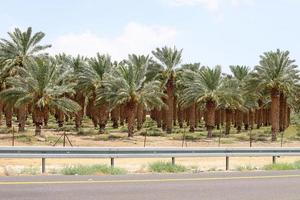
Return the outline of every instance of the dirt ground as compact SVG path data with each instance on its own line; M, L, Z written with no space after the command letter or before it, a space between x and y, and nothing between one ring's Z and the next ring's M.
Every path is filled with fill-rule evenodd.
M85 126L88 134L79 134L71 131L67 132L70 140L73 146L115 147L144 147L145 137L138 134L132 138L128 138L126 133L123 129L113 130L109 129L108 133L101 135L89 124ZM43 136L38 137L34 135L34 127L28 127L26 132L21 134L15 133L14 146L52 146L59 138L63 132L53 128L43 129ZM176 163L184 165L197 171L212 170L224 170L225 166L225 158L176 158ZM41 159L10 159L0 158L0 175L14 175L24 168L40 168ZM249 141L236 141L232 142L230 138L222 138L220 144L218 137L211 139L206 139L204 135L203 139L187 140L184 146L189 147L249 147ZM68 166L83 164L89 165L96 164L110 164L110 159L47 159L46 164L48 172ZM159 160L164 161L170 161L170 159L153 159L140 158L136 159L115 159L115 165L131 172L136 172L143 173L147 172L147 168L148 164ZM176 137L164 136L147 136L146 141L146 147L182 147L182 142L180 132ZM230 158L230 168L235 169L241 166L250 166L259 168L272 162L272 157L253 158ZM7 130L3 127L0 131L0 146L12 146L12 130ZM279 139L277 142L270 143L269 141L253 141L253 147L280 147L281 143ZM300 147L300 140L283 140L283 147ZM293 162L300 159L300 157L280 157L277 162ZM55 146L63 146L62 138Z

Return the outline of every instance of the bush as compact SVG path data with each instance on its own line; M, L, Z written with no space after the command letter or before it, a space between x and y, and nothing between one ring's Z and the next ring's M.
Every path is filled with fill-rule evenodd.
M152 128L147 129L149 130L143 131L141 132L140 135L145 136L146 133L148 137L149 136L163 136L166 134L159 128L152 127Z
M108 174L113 175L126 174L126 170L123 170L125 169L115 167L113 168L109 166L105 165L94 165L88 166L78 165L76 166L72 166L63 168L61 171L62 174L67 175L91 175Z
M155 172L164 173L164 172L171 173L176 173L183 172L187 171L187 168L181 165L173 164L169 162L167 162L157 161L159 162L155 162L149 165L149 169L151 172Z

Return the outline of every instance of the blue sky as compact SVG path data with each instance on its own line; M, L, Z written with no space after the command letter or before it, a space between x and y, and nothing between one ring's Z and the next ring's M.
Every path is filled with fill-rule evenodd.
M92 56L97 52L111 54L114 59L125 58L128 53L146 54L151 52L151 49L165 45L183 48L183 63L194 62L199 62L204 65L213 66L219 64L223 66L223 71L228 72L228 66L234 64L247 65L252 67L258 63L260 53L278 48L290 51L293 59L300 60L300 47L299 43L300 31L299 21L300 17L300 1L296 0L105 0L51 0L46 1L34 0L8 0L1 2L0 13L0 38L7 37L7 31L11 31L15 27L25 28L32 25L34 31L42 31L46 33L44 42L52 44L51 53L66 52L73 55L80 54Z

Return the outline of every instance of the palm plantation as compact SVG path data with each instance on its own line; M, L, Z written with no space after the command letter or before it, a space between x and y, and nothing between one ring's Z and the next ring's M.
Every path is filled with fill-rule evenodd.
M128 62L123 64L119 65L110 72L105 74L105 78L103 81L103 87L99 87L97 91L97 102L101 104L104 101L108 101L112 107L115 107L124 104L126 109L126 116L128 124L128 136L132 137L134 132L135 118L135 114L138 107L140 105L147 110L149 110L154 107L160 108L164 106L162 99L164 95L161 89L161 85L159 81L154 80L150 81L146 81L146 75L148 66L149 58L144 56L129 55Z
M189 132L195 132L205 127L207 131L207 137L212 138L216 134L215 129L225 128L224 133L228 135L243 130L250 130L264 126L271 126L272 140L276 140L278 133L283 132L289 126L290 113L298 110L299 74L295 62L290 56L288 51L277 50L264 53L260 58L259 64L252 69L246 66L238 65L230 66L230 74L222 73L221 66L212 67L202 66L198 63L190 64L182 64L182 49L164 47L153 50L151 55L140 55L130 54L127 59L120 61L114 61L109 55L97 53L94 57L73 56L62 53L57 55L49 56L46 51L52 45L40 45L45 34L41 32L33 33L31 27L22 33L21 29L16 29L0 42L0 122L4 113L7 127L11 127L13 119L16 116L20 132L25 130L25 125L30 115L35 126L36 135L40 135L42 127L47 128L49 115L55 116L58 126L62 127L66 121L71 119L77 132L81 130L83 121L87 118L102 135L112 120L112 128L115 129L126 124L129 138L133 136L135 132L142 132L145 121L148 115L156 122L157 126L167 133L171 133L178 128L189 127Z
M18 75L11 77L7 78L7 83L10 87L0 93L0 98L5 102L10 102L11 105L17 108L24 106L28 106L30 104L32 108L32 117L34 121L36 128L36 135L39 135L41 132L41 127L43 123L43 115L46 109L58 109L66 114L70 114L75 112L79 110L80 106L75 102L70 99L65 97L65 94L70 94L74 93L73 85L69 84L60 84L60 81L64 81L64 74L61 74L55 62L49 59L41 59L37 58L32 60L25 64L22 68L18 70Z
M12 33L8 32L9 40L5 39L1 39L0 46L0 60L2 71L2 76L4 80L5 87L10 87L9 84L5 84L5 77L13 76L18 73L18 68L22 68L27 60L35 57L39 55L41 51L51 47L51 45L38 45L45 36L44 32L38 32L34 34L32 32L32 28L30 27L24 32L17 28ZM20 106L18 109L19 131L24 131L26 110L26 106ZM12 122L12 107L8 102L4 106L7 127L11 127ZM3 87L1 84L1 88Z

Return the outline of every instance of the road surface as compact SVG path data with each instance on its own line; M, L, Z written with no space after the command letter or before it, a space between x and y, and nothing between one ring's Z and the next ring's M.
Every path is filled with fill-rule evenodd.
M12 177L0 177L0 199L7 200L93 200L97 199L102 200L113 200L117 199L126 200L204 200L293 200L300 200L300 171L288 171L266 172L216 172L193 174L154 174L134 175L112 176L34 176Z

